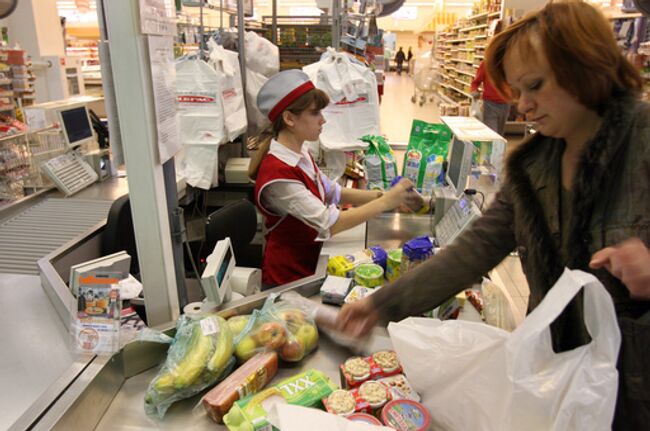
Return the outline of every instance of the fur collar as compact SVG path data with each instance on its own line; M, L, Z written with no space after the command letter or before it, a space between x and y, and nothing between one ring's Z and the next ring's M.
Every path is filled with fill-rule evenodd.
M606 196L610 185L618 173L614 167L618 161L623 159L635 117L634 112L637 108L636 97L629 94L611 100L603 115L603 123L596 135L588 144L579 164L574 182L572 216L568 232L569 244L574 244L568 252L568 262L563 262L546 219L543 205L558 205L559 195L554 202L540 202L536 194L539 178L531 177L531 171L548 175L549 157L561 157L564 146L563 140L549 138L539 134L534 135L513 152L506 163L507 183L517 217L517 223L521 223L526 233L523 246L527 248L530 265L527 265L528 270L533 272L528 278L540 283L539 287L545 286L544 292L550 288L560 276L565 265L575 269L587 269L590 258L590 247L592 240L589 228L597 200ZM531 285L531 302L536 303L539 298L532 298L533 290ZM559 159L553 160L559 167Z

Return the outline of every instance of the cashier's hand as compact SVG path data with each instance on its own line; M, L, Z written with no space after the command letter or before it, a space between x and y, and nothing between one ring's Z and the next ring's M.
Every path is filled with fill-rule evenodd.
M403 178L382 196L386 204L386 210L392 210L396 208L404 209L407 205L413 194L417 194L414 189L414 185L410 180Z
M369 296L356 302L344 305L338 315L336 323L336 329L345 334L357 338L362 338L368 335L379 320L379 316Z
M589 266L593 269L605 268L613 275L622 281L629 291L632 298L650 300L650 251L639 238L632 238L612 247L607 247L596 252L592 257Z

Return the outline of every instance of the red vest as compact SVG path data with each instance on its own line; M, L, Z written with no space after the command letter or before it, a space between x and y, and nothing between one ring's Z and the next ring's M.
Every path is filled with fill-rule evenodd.
M256 204L265 217L265 224L267 232L265 236L266 242L262 265L262 282L266 285L281 285L314 274L322 246L322 242L315 240L318 235L318 231L291 215L282 217L268 211L261 203L261 193L265 186L275 181L282 180L296 181L304 184L315 196L324 201L324 197L320 195L317 183L310 178L299 166L291 167L273 155L268 153L261 163L255 185L255 196ZM314 170L318 171L314 163Z

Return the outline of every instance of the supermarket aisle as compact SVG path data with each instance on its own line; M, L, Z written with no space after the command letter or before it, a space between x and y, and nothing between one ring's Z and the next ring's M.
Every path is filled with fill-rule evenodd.
M429 122L439 122L439 112L435 102L428 102L421 107L411 102L411 98L414 91L414 80L406 74L398 75L394 72L390 72L385 75L384 93L380 107L380 121L381 133L386 136L389 142L400 142L407 143L409 137L412 120L415 118Z

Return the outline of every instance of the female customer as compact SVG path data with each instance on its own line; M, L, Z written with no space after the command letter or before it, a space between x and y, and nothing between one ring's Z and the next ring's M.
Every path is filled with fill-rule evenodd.
M321 173L304 145L305 141L317 141L325 122L321 111L329 102L327 95L315 87L306 74L298 70L287 70L274 75L261 87L257 100L260 111L269 117L272 124L272 139L263 139L257 157L253 160L249 174L256 179L255 192L257 206L264 215L266 230L266 241L262 267L263 284L268 287L290 282L314 273L323 242L332 235L355 226L385 211L391 210L419 197L408 180L403 180L386 193L343 188ZM359 206L343 212L336 207L339 203Z
M619 389L613 428L618 429L644 429L650 421L650 368L645 363L650 353L650 226L650 107L638 99L642 83L639 73L620 53L608 22L592 5L576 1L550 2L542 9L515 23L492 40L485 55L488 74L502 94L512 90L519 111L530 116L538 125L538 132L513 152L507 163L507 178L495 201L482 217L451 245L429 261L368 298L344 308L339 317L339 328L350 333L364 334L380 319L395 319L429 310L493 268L514 249L518 250L530 289L529 311L537 306L565 267L592 272L605 285L613 300L622 333L622 342L619 360ZM590 340L583 323L579 296L550 328L555 351L571 349Z

